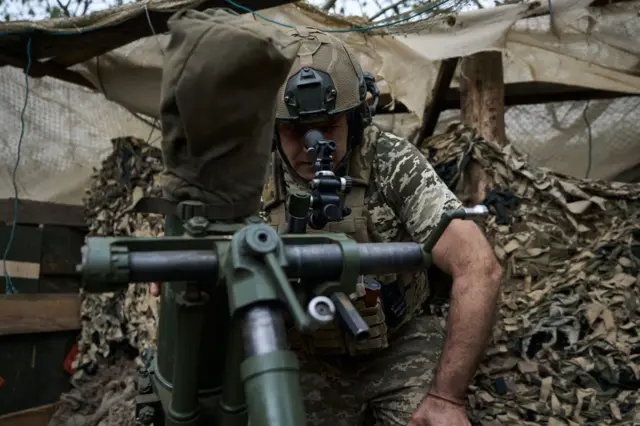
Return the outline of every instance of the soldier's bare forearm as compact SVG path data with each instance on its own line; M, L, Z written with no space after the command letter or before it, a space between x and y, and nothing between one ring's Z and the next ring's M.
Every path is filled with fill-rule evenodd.
M497 270L490 270L480 276L471 274L467 274L454 278L451 296L451 306L448 319L447 336L439 367L434 381L432 390L438 393L459 399L463 399L481 361L490 337L495 318L496 305L499 292L500 278L501 272L497 266Z

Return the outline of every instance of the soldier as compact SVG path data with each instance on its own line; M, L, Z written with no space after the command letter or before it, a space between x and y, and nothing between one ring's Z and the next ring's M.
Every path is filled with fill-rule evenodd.
M470 425L465 409L466 391L483 356L493 324L502 272L490 246L478 227L471 221L453 220L433 250L434 264L453 277L450 313L446 332L434 317L418 315L428 295L426 273L361 278L360 292L352 296L353 303L370 326L372 338L356 345L337 325L326 326L310 336L290 336L300 345L301 379L309 425L456 426ZM320 130L326 139L334 140L338 146L333 157L335 174L354 177L354 186L345 201L352 213L340 222L331 222L320 232L341 232L360 242L424 242L444 212L463 205L440 179L422 154L409 142L382 131L371 123L372 112L366 101L367 92L376 92L373 78L363 72L359 63L339 39L313 28L297 28L290 32L302 40L302 47L277 100L277 121L271 179L264 191L269 223L281 231L286 229L286 194L293 190L306 190L315 172L303 144L304 134L311 129ZM158 295L158 286L154 285L151 292Z

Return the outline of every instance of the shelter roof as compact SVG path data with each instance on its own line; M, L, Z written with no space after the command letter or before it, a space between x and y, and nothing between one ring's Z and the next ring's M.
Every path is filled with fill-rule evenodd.
M32 76L50 75L75 82L84 85L80 78L64 68L86 61L142 38L167 31L167 21L172 14L182 9L202 10L213 7L226 7L245 14L243 9L233 6L232 3L238 4L252 10L268 8L292 2L294 0L240 0L236 2L228 2L224 0L153 0L144 2L137 2L107 9L83 16L37 21L12 21L0 23L0 66L11 65L24 68L27 62L27 48L32 61Z

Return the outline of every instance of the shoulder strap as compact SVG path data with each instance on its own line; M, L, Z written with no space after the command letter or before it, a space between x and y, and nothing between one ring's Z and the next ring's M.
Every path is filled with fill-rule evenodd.
M263 190L263 210L270 211L283 203L286 199L284 179L282 164L282 161L278 153L274 150L271 154L270 171L267 177L267 181Z

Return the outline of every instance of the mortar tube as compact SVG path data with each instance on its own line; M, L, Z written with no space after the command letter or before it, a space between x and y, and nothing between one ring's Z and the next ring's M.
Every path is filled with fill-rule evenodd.
M303 401L303 396L299 381L299 364L295 353L286 348L286 331L281 313L277 308L266 305L257 305L246 310L243 329L245 352L248 358L243 362L241 367L251 426L306 426L306 418ZM272 392L275 388L279 392Z
M177 330L174 356L173 387L171 395L171 400L165 423L166 426L198 426L200 414L200 405L198 399L198 380L200 357L201 332L204 321L204 309L207 299L206 295L200 292L196 284L189 284L187 290L176 296L178 325Z
M223 392L218 405L218 421L220 426L246 426L248 421L248 416L244 389L240 371L240 367L244 358L243 343L241 331L241 325L238 320L234 318L228 335L226 349L226 357L224 371Z

